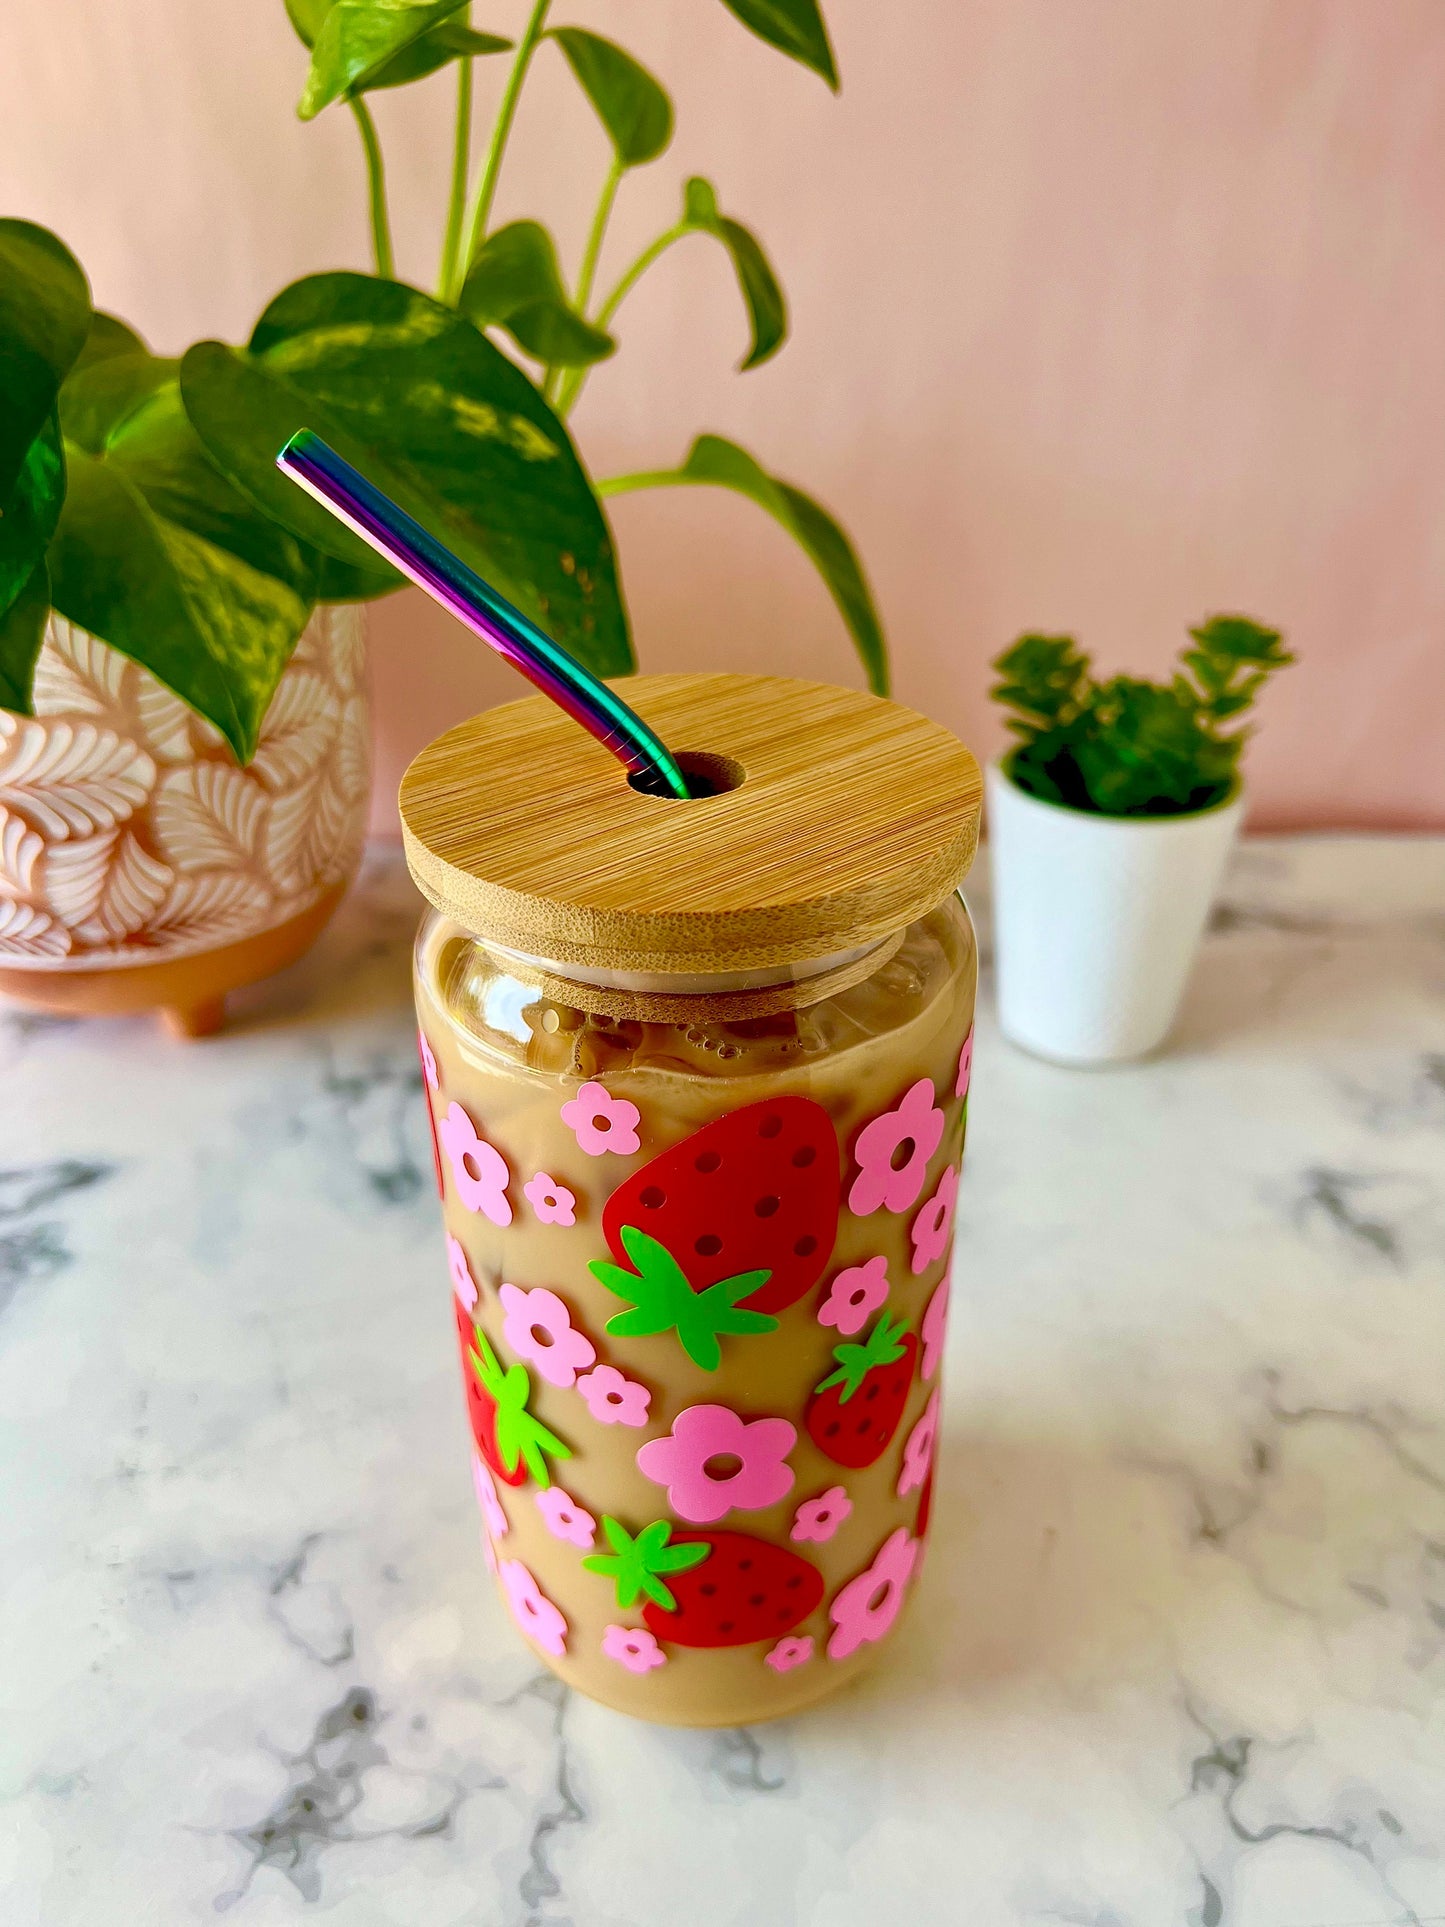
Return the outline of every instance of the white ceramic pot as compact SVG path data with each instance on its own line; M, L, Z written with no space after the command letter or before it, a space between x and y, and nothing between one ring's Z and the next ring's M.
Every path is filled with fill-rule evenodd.
M1158 818L1114 817L1078 811L1039 800L1017 788L996 762L987 770L987 828L992 882L995 960L1000 1027L1010 1040L1041 1056L1070 1064L1097 1064L1137 1057L1161 1044L1173 1022L1243 811L1240 792L1204 812Z
M356 864L364 841L369 787L369 726L362 608L346 604L316 610L275 692L252 764L241 770L220 735L143 668L63 619L52 618L36 667L33 718L0 710L0 990L43 1008L97 1015L159 1006L188 1034L216 1028L226 992L292 961L320 932Z

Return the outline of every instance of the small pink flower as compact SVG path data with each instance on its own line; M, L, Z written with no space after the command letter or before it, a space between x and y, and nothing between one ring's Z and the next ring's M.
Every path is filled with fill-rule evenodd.
M795 1426L783 1418L762 1418L749 1422L722 1405L689 1406L676 1416L671 1434L646 1442L637 1453L637 1465L651 1481L667 1487L670 1506L681 1519L695 1523L715 1523L733 1509L760 1510L782 1499L794 1484L794 1474L786 1459L796 1440Z
M510 1176L506 1162L495 1148L479 1135L470 1117L460 1104L453 1101L439 1127L439 1135L447 1155L460 1201L467 1210L484 1214L495 1226L504 1227L512 1221L512 1207L504 1192Z
M923 1413L913 1428L905 1445L902 1468L896 1487L898 1496L902 1497L924 1484L932 1464L939 1419L939 1393L935 1388Z
M419 1052L425 1079L427 1084L433 1092L440 1092L440 1083L436 1059L425 1033L419 1028L417 1033Z
M539 1222L571 1227L575 1224L575 1195L566 1187L556 1182L545 1172L539 1171L522 1188Z
M909 1089L895 1110L879 1115L860 1131L853 1151L860 1170L848 1194L848 1208L857 1216L868 1216L882 1206L895 1214L907 1210L917 1201L925 1181L927 1164L941 1140L946 1118L936 1103L934 1087L929 1079L921 1078Z
M970 1085L974 1032L971 1026L960 1053L954 1093L956 1097L963 1098L967 1096Z
M945 1337L950 1285L949 1277L945 1276L931 1295L921 1325L921 1333L923 1353L922 1375L926 1382L932 1379L941 1362Z
M906 1527L898 1527L885 1541L870 1567L843 1586L830 1605L829 1613L835 1628L826 1647L829 1658L843 1660L864 1643L879 1640L889 1631L901 1607L904 1588L914 1569L918 1555L918 1542L910 1537Z
M818 1323L836 1329L847 1337L859 1332L872 1314L886 1303L889 1292L886 1256L868 1258L863 1264L844 1269L833 1279L827 1296L817 1313Z
M556 1658L565 1655L567 1624L562 1613L542 1592L531 1572L518 1560L501 1561L499 1577L513 1617L521 1631L545 1651Z
M613 1624L605 1628L600 1648L604 1655L616 1661L632 1673L643 1674L666 1663L666 1656L660 1649L652 1632L638 1628L627 1628Z
M590 1552L595 1542L596 1521L589 1513L554 1483L549 1488L535 1492L536 1505L549 1531L558 1538Z
M820 1543L828 1541L851 1514L853 1508L844 1486L836 1485L817 1497L799 1504L789 1536L795 1542L810 1541Z
M572 1326L570 1308L554 1293L542 1287L528 1289L505 1283L500 1286L499 1296L504 1312L503 1337L515 1356L532 1367L549 1383L565 1389L574 1386L578 1374L594 1364L597 1352L589 1339Z
M810 1635L798 1636L786 1636L778 1641L765 1656L765 1663L780 1675L811 1660L814 1652L814 1641Z
M942 1173L935 1193L920 1209L910 1228L913 1251L910 1269L917 1276L947 1252L951 1236L958 1183L958 1170L950 1164Z
M600 1365L576 1379L576 1388L586 1402L590 1415L600 1423L640 1427L647 1424L651 1393L647 1388L625 1377L621 1371L609 1365Z
M472 1276L465 1251L459 1241L448 1233L447 1246L449 1269L457 1298L467 1311L473 1311L478 1301L478 1288Z
M611 1151L628 1156L638 1151L640 1142L637 1130L640 1114L637 1106L626 1100L611 1097L603 1085L594 1080L581 1085L575 1097L561 1106L561 1118L572 1129L583 1152L594 1157Z
M501 1503L495 1482L489 1469L478 1455L473 1454L472 1467L475 1493L490 1537L499 1539L505 1537L511 1528L508 1516Z

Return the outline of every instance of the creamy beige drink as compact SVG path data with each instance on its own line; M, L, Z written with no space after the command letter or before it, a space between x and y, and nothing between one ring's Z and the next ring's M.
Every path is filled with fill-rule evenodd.
M966 913L956 897L909 928L898 951L860 982L814 1005L728 1023L722 998L712 1016L684 1025L591 1014L550 994L443 918L429 918L417 950L417 999L443 1178L444 1204L488 1538L516 1617L558 1673L591 1696L639 1715L690 1724L737 1723L786 1712L831 1691L871 1658L917 1572L929 1509L953 1196L963 1144L976 960ZM792 1269L779 1294L754 1290L741 1305L779 1303L773 1330L716 1334L716 1369L688 1354L675 1326L649 1335L616 1333L633 1255L606 1231L611 1198L646 1232L649 1168L711 1127L717 1164L668 1216L664 1246L690 1280ZM499 1432L487 1383L493 1364L527 1372L525 1414L571 1454L536 1446L547 1487L529 1471L516 1437ZM610 1518L633 1540L660 1520L670 1524L662 1550L712 1545L697 1565L652 1574L633 1544L618 1553L603 1521ZM785 1097L818 1106L764 1139L738 1145L739 1183L730 1184L729 1121L760 1129ZM803 1197L797 1183L828 1159L835 1169ZM669 1612L641 1584L650 1576L681 1605ZM617 1561L617 1571L588 1568L589 1553ZM472 1343L472 1324L490 1341L490 1360ZM779 1141L782 1159L748 1153Z
M402 790L412 872L437 906L417 940L416 1001L486 1554L518 1628L559 1676L596 1699L643 1717L684 1724L737 1724L794 1711L852 1679L892 1633L920 1571L931 1509L954 1206L966 1126L976 968L972 929L955 887L973 849L978 772L961 745L911 712L845 691L743 678L650 678L631 686L649 720L686 748L685 727L736 760L736 793L687 802L636 796L533 702L479 717L417 758ZM776 721L804 699L822 720L805 744Z

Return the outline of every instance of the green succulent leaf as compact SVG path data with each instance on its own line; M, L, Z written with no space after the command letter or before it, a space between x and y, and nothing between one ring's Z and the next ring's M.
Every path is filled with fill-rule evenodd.
M598 492L605 497L648 486L709 485L729 487L767 511L793 536L817 568L848 629L874 693L887 696L889 689L887 650L879 618L858 557L844 531L822 506L794 486L768 474L747 451L720 436L702 435L695 442L680 469L646 472L599 481Z
M52 411L26 452L6 510L0 517L0 615L6 613L33 581L57 523L65 494L66 474L57 415ZM7 667L0 665L0 676L8 686L23 686L25 693L24 710L29 708L29 681L24 652L27 645L19 643L14 661Z
M478 327L502 325L522 349L548 365L562 367L588 366L613 354L616 344L610 335L591 324L571 306L561 279L554 244L548 231L534 220L519 220L490 234L467 273L458 306Z
M593 1553L582 1560L583 1567L613 1581L618 1607L630 1610L641 1593L668 1612L676 1610L676 1598L660 1575L692 1568L710 1556L711 1546L704 1541L669 1546L672 1527L665 1519L652 1522L634 1537L616 1519L604 1514L602 1527L613 1550L612 1554Z
M706 179L694 176L685 183L683 222L686 229L710 234L720 241L729 254L749 315L751 338L749 351L739 366L741 372L759 366L780 350L788 331L786 299L761 246L749 229L719 211L715 190Z
M1194 646L1181 654L1181 667L1166 684L1122 675L1097 682L1088 656L1068 636L1024 635L994 661L1000 680L989 693L1012 713L1007 726L1020 740L1005 760L1006 773L1025 792L1072 809L1120 816L1161 816L1201 810L1224 803L1238 780L1238 764L1248 731L1225 732L1221 726L1247 711L1268 676L1293 661L1279 633L1238 615L1221 615L1190 631Z
M49 575L43 556L0 619L0 707L22 714L31 714L34 668L42 644L51 605Z
M362 275L336 273L309 277L284 290L262 315L245 351L214 342L196 344L183 359L181 380L187 411L213 460L256 506L326 554L364 569L376 562L372 551L275 469L275 453L303 426L314 430L595 672L625 674L635 665L607 523L565 429L527 377L466 318L408 287Z
M0 512L7 511L22 470L55 405L60 384L84 346L92 312L87 280L75 258L49 230L24 220L0 219L0 403Z
M760 38L815 71L836 91L838 79L825 25L816 0L722 0L728 11Z
M673 133L673 110L669 96L658 81L628 53L609 40L579 27L552 28L550 36L557 42L612 141L619 165L626 169L654 160L667 148Z
M427 52L409 63L402 59L416 43L462 9L467 0L334 0L313 30L311 65L297 111L301 119L308 121L334 101L376 85L397 85L431 71L456 55L433 44ZM461 51L499 51L510 43L493 36L476 36L485 46L462 47ZM383 78L391 62L402 60L402 65L391 77Z
M309 603L293 588L154 510L139 487L108 461L73 448L67 450L70 483L49 558L54 605L66 616L146 667L192 707L217 725L241 763L253 755L265 709L309 613Z
M651 1336L673 1331L690 1359L702 1370L715 1371L721 1363L720 1336L759 1334L777 1329L777 1317L740 1308L739 1302L760 1290L773 1274L766 1270L748 1272L720 1281L700 1293L694 1291L679 1264L659 1241L634 1226L623 1226L620 1236L634 1271L608 1261L590 1261L589 1268L602 1285L632 1307L608 1319L606 1330L617 1336Z

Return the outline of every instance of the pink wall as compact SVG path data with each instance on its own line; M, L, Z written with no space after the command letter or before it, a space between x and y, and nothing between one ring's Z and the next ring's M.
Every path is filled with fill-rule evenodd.
M1445 32L1434 0L908 0L827 0L845 83L841 99L752 40L710 0L579 0L566 14L617 35L667 78L680 110L673 152L626 187L608 261L621 261L672 216L681 175L702 170L766 238L792 299L795 339L776 362L743 378L729 372L745 339L724 263L699 239L677 250L625 308L621 355L596 376L576 419L583 450L598 473L677 459L699 426L731 433L837 508L863 550L893 638L898 692L989 751L999 736L984 699L987 659L1023 627L1070 628L1114 666L1157 670L1204 611L1238 607L1284 628L1303 659L1270 696L1250 767L1257 824L1445 825ZM339 110L304 128L290 116L303 68L278 0L48 0L10 10L0 35L0 172L10 210L54 223L88 261L99 294L169 349L205 332L239 337L273 289L308 268L365 261L355 131ZM767 667L858 680L829 604L783 536L745 503L695 491L620 501L614 515L644 667ZM404 759L426 736L513 685L411 597L377 616L379 822ZM604 163L602 138L549 52L525 103L498 214L543 214L572 258ZM391 162L403 272L429 276L448 137L445 81L378 104ZM515 25L517 0L478 0L477 20ZM497 63L481 77L484 109L502 78Z

